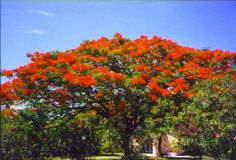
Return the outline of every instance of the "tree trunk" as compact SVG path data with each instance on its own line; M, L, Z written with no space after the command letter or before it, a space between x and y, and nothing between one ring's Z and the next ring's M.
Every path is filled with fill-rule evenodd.
M161 148L162 142L162 135L161 135L158 140L158 152L160 157L162 157L162 146Z
M236 160L236 147L234 147L231 154L230 160Z
M131 144L131 135L127 134L122 134L121 137L121 146L123 151L123 155L124 154L122 159L125 160L131 160L132 158L132 154L133 152Z

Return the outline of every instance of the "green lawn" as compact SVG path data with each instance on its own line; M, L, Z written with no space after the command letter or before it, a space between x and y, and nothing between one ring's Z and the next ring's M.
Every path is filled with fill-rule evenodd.
M119 156L94 156L93 158L96 160L121 160L121 157ZM150 160L174 160L172 157L172 159L166 158L150 158ZM203 157L203 160L208 160L208 158L204 157L206 158ZM183 159L178 158L178 159L175 160L186 160L187 159Z
M88 157L94 160L121 160L121 156L115 155L117 156L114 156L110 155L106 156L100 155L102 156L96 156ZM53 158L49 158L48 160L71 160L68 158L64 158L57 157ZM165 158L156 158L154 159L149 159L152 160L168 160Z
M95 160L119 160L122 158L119 156L97 156L93 157Z
M121 160L121 156L123 155L119 154L113 154L115 155L109 154L100 154L102 155L88 157L88 159L97 160ZM63 158L58 157L54 158L50 158L47 160L71 160L68 158ZM150 158L150 160L173 160L175 159L163 158ZM204 160L208 160L210 159L204 156L203 159ZM179 158L176 160L187 160L185 159L179 159Z
M120 160L122 155L123 154L117 153L112 154L110 153L104 153L102 154L101 154L97 156L93 156L92 158L94 158L96 160Z
M93 156L95 157L91 157L94 158L96 160L121 160L121 156ZM162 158L150 158L150 160L172 160L174 159ZM180 160L187 160L185 159L177 159Z
M97 156L95 156L91 157L95 159L93 160L120 160L122 155L118 153L118 154L113 155L108 153L104 153L106 154L101 154ZM150 160L187 160L184 158L179 158L175 159L171 158L173 159L167 158L163 158L157 157L159 158L154 158L150 157ZM209 160L209 158L205 156L203 156L202 159L205 160ZM196 158L198 158L197 156Z

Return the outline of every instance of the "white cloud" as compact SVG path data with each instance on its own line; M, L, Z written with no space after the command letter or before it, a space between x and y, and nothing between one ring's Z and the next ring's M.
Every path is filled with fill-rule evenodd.
M28 30L24 31L24 33L29 34L34 34L41 35L45 33L45 31L40 29L31 29L33 30Z
M26 10L27 12L41 15L49 16L54 17L52 16L56 16L56 14L46 11L42 10L34 9L33 10L29 9L31 10Z

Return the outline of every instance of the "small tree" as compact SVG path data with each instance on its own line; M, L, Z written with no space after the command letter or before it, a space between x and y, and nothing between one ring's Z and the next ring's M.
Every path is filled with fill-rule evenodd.
M1 153L2 159L26 159L30 158L37 159L44 159L47 157L55 156L76 158L79 159L84 159L85 156L91 155L99 153L100 146L99 142L100 138L97 133L99 129L98 128L99 120L94 114L88 113L84 113L75 116L75 118L65 124L60 122L60 126L56 120L53 124L47 124L48 114L42 111L35 108L27 108L16 112L18 113L12 111L8 109L3 109L1 112L2 117L1 130Z
M82 43L78 48L61 52L57 51L53 52L29 54L31 62L14 70L7 70L3 71L3 75L13 78L11 82L6 82L1 86L2 92L2 105L8 106L15 104L35 105L50 111L51 120L74 117L72 113L78 113L93 109L98 114L107 119L118 131L121 139L121 146L124 152L124 159L132 159L131 137L135 132L138 126L142 125L145 119L151 115L155 115L157 126L163 127L163 124L183 110L182 104L186 104L186 100L192 95L191 88L197 80L209 79L223 75L228 72L228 64L232 63L235 55L228 52L224 52L220 50L212 51L203 51L181 46L169 40L165 40L155 35L151 40L144 36L132 41L124 38L117 33L113 39L103 38Z
M236 133L236 108L235 110L236 102L236 89L235 72L232 68L228 70L227 74L221 76L220 78L208 79L204 81L200 81L196 83L193 89L195 93L193 97L191 102L185 109L185 122L188 122L189 126L195 126L196 133L191 137L193 144L197 145L203 152L216 159L235 159L236 145L235 137Z

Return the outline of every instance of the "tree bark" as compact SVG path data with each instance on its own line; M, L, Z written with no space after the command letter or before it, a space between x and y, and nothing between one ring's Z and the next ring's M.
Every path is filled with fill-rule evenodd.
M162 157L162 146L161 148L162 142L162 135L161 135L158 140L158 152L160 157Z
M132 159L132 154L133 152L131 144L131 135L129 134L122 134L121 137L121 145L123 152L123 158L121 159L125 160L129 160Z
M231 154L230 160L236 160L236 147L234 147Z

